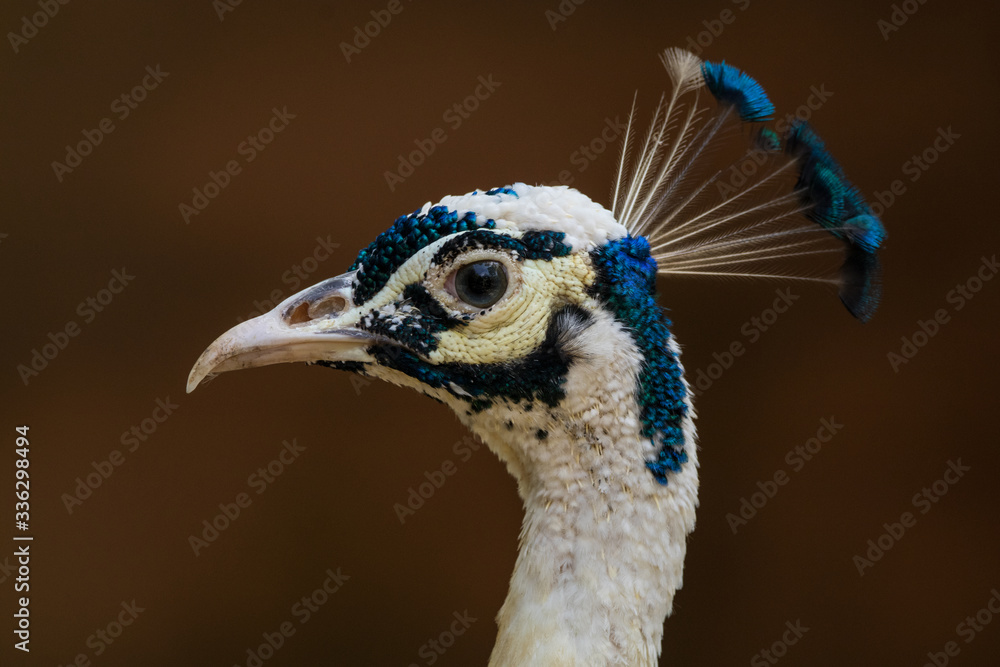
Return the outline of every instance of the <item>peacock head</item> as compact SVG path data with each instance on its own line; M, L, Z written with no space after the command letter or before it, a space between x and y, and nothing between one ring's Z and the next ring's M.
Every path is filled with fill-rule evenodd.
M658 403L669 402L674 409L673 420L646 414L651 445L657 439L665 454L650 461L653 471L663 480L667 469L676 469L684 457L682 448L662 447L663 441L680 442L681 421L687 412L679 366L670 347L668 324L655 300L657 266L645 237L631 236L607 209L567 186L515 185L446 198L399 218L360 253L349 271L292 295L268 313L238 325L218 338L198 359L187 382L190 393L208 374L285 362L305 362L353 372L417 390L449 405L474 430L532 434L532 440L544 439L577 384L590 395L598 392L583 379L571 382L571 367L608 367L618 359L617 373L627 374L621 363L633 368L632 387L651 359L662 362L649 367L661 372L651 384Z

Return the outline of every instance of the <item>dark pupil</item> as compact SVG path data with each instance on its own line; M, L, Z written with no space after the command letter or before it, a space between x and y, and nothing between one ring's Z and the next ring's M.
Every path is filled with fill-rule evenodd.
M483 308L493 305L504 295L507 285L507 277L504 267L500 262L492 261L480 261L465 266L459 269L455 278L455 286L458 297L472 306Z

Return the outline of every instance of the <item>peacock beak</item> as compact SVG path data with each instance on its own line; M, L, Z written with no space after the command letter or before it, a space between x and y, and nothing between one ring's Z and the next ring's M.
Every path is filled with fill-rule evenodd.
M376 340L373 336L344 323L344 315L353 310L352 287L355 272L351 272L324 281L293 295L265 314L238 324L215 340L201 355L190 372L186 392L191 392L210 374L287 362L336 361L372 361L365 350Z

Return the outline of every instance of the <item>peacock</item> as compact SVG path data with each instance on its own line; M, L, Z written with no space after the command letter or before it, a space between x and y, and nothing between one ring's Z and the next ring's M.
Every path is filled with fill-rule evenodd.
M516 184L440 199L399 218L360 253L348 271L295 294L267 313L231 328L206 349L189 373L188 393L210 374L283 362L303 362L369 376L414 389L443 403L502 460L515 480L525 511L518 554L507 597L497 615L498 633L490 662L492 666L563 665L656 665L675 592L681 587L687 536L694 530L698 487L698 459L692 398L667 314L657 303L657 276L678 281L687 276L754 277L808 281L833 286L848 311L862 323L872 318L882 292L877 251L886 239L885 228L807 122L774 122L774 107L759 82L730 64L705 61L682 49L667 49L660 56L671 81L642 136L636 131L637 101L633 99L608 209L571 187Z

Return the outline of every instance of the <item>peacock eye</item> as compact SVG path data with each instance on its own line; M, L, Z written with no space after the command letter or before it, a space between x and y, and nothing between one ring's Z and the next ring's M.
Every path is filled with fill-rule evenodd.
M460 268L456 272L454 278L455 293L459 299L476 308L486 308L496 303L506 293L508 281L506 269L501 262L489 260L470 263Z

